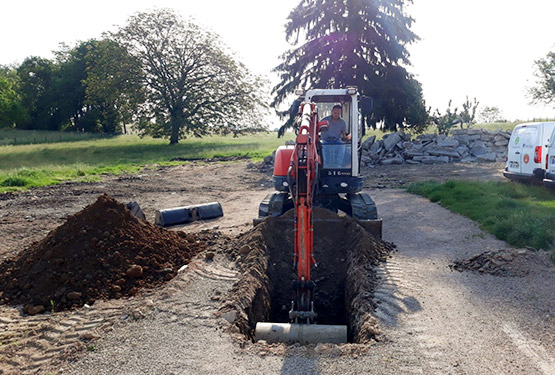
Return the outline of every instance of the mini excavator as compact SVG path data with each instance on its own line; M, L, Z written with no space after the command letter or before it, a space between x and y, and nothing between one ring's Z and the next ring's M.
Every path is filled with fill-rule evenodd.
M359 111L359 103L363 111L369 111L372 103L370 98L360 98L356 86L343 89L324 89L308 90L302 99L297 100L295 127L296 141L294 145L280 146L275 154L273 180L277 192L267 195L259 207L259 220L269 216L280 216L290 209L295 209L294 230L294 262L298 277L293 282L294 296L289 313L289 323L276 323L258 322L255 331L256 339L271 342L290 342L313 343L321 342L342 343L347 342L347 327L343 325L316 325L318 315L315 310L313 297L315 284L311 277L311 268L316 265L313 249L314 220L313 207L322 207L337 213L341 211L355 219L376 237L381 238L381 222L378 218L375 204L368 194L362 193L363 181L359 169L362 144L360 134L362 129ZM343 118L350 134L349 140L322 140L321 135L331 124L318 119L332 112L333 105L341 105Z

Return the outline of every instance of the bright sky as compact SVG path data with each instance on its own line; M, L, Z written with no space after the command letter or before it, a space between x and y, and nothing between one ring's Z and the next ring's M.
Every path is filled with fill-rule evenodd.
M539 105L529 105L526 90L534 82L533 73L534 61L555 50L555 29L552 24L555 13L555 0L528 0L524 2L501 0L414 0L415 4L408 5L408 13L416 20L413 29L422 39L409 47L412 65L409 69L422 84L427 105L444 111L450 98L454 106L460 107L466 96L479 99L481 106L498 106L508 120L525 120L537 117L555 117L555 109ZM284 27L289 12L301 0L203 0L98 0L91 2L60 0L20 1L6 0L0 6L3 16L0 25L0 64L20 63L25 57L33 55L52 57L51 51L58 49L58 44L64 42L71 45L74 41L100 37L101 32L115 29L114 25L123 25L128 16L137 11L167 7L174 9L186 17L191 15L202 25L220 34L223 40L253 72L268 76L274 84L278 79L270 70L279 63L279 55L286 50Z

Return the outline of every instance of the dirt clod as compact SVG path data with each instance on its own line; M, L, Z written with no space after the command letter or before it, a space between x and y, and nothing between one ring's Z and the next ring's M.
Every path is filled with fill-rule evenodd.
M82 297L82 293L78 292L69 292L66 297L67 299L72 300L76 300Z
M142 276L143 274L143 268L139 265L132 265L126 272L126 276L130 278L138 278Z
M82 306L86 303L91 303L100 298L118 298L136 294L141 287L158 285L172 278L180 267L188 263L191 258L205 248L203 236L170 231L157 227L135 217L126 207L107 195L101 195L95 203L86 207L81 211L69 217L65 223L51 232L42 240L33 244L24 252L0 265L0 289L5 303L31 305L26 312L30 314L37 314L53 307L57 311ZM92 241L101 237L103 241Z
M500 250L484 252L465 260L456 261L449 267L460 272L467 271L472 271L484 274L488 274L498 276L521 277L530 273L530 266L534 257L533 252L522 249L502 249Z

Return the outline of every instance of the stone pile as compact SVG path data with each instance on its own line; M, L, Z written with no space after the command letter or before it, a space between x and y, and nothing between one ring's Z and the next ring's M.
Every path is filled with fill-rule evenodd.
M373 165L380 164L384 165L397 164L427 164L457 162L486 162L505 161L507 153L507 147L511 135L511 131L492 131L480 129L460 129L451 131L451 136L428 134L419 135L413 140L410 134L402 132L397 132L384 135L383 140L376 140L375 136L367 138L363 143L363 153L361 159L362 165Z
M267 155L269 156L264 157L263 161L255 163L248 163L247 166L248 169L254 169L261 172L268 172L273 171L274 161L275 152L271 155Z

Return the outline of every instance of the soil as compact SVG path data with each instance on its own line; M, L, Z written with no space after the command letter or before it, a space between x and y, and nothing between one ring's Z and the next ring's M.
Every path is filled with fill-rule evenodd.
M207 247L183 265L175 265L172 279L154 288L139 288L134 296L111 299L97 298L94 304L63 311L23 314L23 305L0 304L0 374L42 374L47 373L80 374L252 374L413 374L550 374L555 372L555 291L555 271L542 252L531 252L511 265L526 270L515 277L470 271L454 272L450 266L481 254L509 249L508 245L481 231L475 223L426 200L397 189L413 181L461 179L502 180L502 163L380 166L363 170L365 191L372 196L384 221L384 239L398 246L385 262L372 241L358 236L356 227L345 228L348 237L337 236L337 242L323 243L325 250L337 247L347 254L358 244L370 244L359 251L370 259L322 257L331 265L319 278L328 276L337 289L352 293L341 285L343 270L359 281L366 293L357 311L367 313L360 320L368 326L353 330L369 334L347 345L292 345L253 343L247 339L251 328L241 331L239 321L249 328L249 309L265 306L257 313L272 314L272 292L264 304L254 303L257 286L277 279L250 266L258 262L261 268L267 258L286 264L290 259L289 228L279 232L261 227L252 229L252 219L257 216L259 202L272 190L271 172L261 172L244 161L231 162L193 162L171 167L150 166L138 174L105 177L99 183L71 183L0 196L0 224L3 234L0 243L0 260L29 257L34 246L105 192L120 202L137 201L152 224L155 210L218 201L224 209L224 217L170 228L179 238L193 236ZM234 320L225 307L240 306ZM241 280L246 280L240 293L232 293ZM325 227L323 238L333 237L335 232ZM320 289L333 290L320 279ZM340 306L335 299L330 306ZM229 296L245 296L236 300Z
M465 271L472 271L484 274L488 274L498 276L508 276L521 277L529 274L532 269L535 268L549 265L549 260L538 257L537 250L524 248L522 249L501 249L494 251L487 251L471 257L468 259L455 261L450 267L455 270L462 272Z
M54 309L58 311L94 304L97 299L118 298L135 295L140 288L157 286L173 278L181 266L188 263L190 259L205 248L205 241L194 235L168 231L135 217L123 204L104 194L94 203L68 218L65 223L51 232L42 240L33 244L15 257L0 264L0 287L4 303L25 305L24 312L32 314Z

